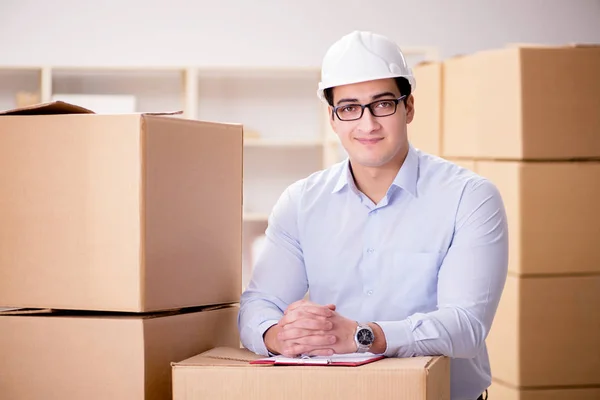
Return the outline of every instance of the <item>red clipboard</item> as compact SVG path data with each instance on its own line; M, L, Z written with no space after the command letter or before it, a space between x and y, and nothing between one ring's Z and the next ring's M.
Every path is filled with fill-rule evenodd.
M280 356L259 359L251 361L250 364L257 365L293 366L338 366L355 367L371 363L386 358L382 355L368 354L342 354L328 357L303 357L291 358Z

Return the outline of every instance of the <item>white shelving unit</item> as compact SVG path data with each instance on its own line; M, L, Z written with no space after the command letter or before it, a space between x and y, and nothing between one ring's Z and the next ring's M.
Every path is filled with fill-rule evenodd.
M250 251L254 239L264 233L271 208L285 188L293 182L339 161L345 156L335 135L330 128L328 110L315 95L320 76L320 67L309 68L277 67L225 67L179 66L170 68L146 66L9 66L0 66L0 110L18 107L20 102L48 102L57 94L116 95L135 95L136 112L149 112L182 110L185 118L224 122L243 123L245 133L244 178L244 285L247 280L252 262ZM410 65L426 60L438 59L436 48L417 48L403 48Z

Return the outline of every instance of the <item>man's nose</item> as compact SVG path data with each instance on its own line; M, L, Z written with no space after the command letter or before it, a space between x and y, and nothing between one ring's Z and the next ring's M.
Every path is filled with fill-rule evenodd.
M366 107L362 116L358 122L358 129L362 132L368 133L373 131L379 129L380 125L377 120L377 118L372 113L369 107Z

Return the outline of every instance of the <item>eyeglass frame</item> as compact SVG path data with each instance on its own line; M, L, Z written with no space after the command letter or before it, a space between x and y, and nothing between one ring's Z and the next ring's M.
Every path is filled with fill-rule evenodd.
M363 117L365 108L369 108L369 110L372 116L377 118L390 116L396 113L399 102L407 97L407 95L403 95L398 98L394 99L379 99L367 104L363 105L356 103L352 103L344 104L333 107L332 112L332 117L337 116L340 121L347 122L359 120ZM382 101L390 101L394 102L395 107L393 112L382 116L378 116L373 113L371 106ZM361 111L360 115L356 118L350 119L342 119L337 112L340 108L348 106L357 106L361 107Z

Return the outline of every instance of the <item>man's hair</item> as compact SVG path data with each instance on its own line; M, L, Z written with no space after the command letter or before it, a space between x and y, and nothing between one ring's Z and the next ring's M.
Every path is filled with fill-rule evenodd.
M400 92L400 95L404 95L406 96L403 100L404 104L406 105L407 100L411 93L411 88L410 84L406 78L402 77L394 78L397 86ZM333 88L328 88L324 90L324 94L325 98L330 106L334 107L333 100Z

